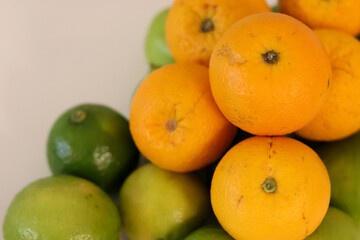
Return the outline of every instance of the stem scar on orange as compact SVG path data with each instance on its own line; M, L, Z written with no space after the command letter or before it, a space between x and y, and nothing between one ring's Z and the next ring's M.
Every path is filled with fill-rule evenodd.
M264 0L178 0L175 1L170 10L166 24L166 39L170 50L174 58L177 62L196 62L208 66L211 53L214 46L221 35L236 21L246 16L256 13L271 11L269 7Z
M299 141L285 137L252 137L239 143L229 150L218 164L213 177L211 189L211 201L214 212L221 225L234 239L269 240L302 240L312 233L321 223L327 211L330 200L330 181L326 168L321 160L313 150Z
M311 121L317 114L325 99L331 78L331 68L330 61L323 46L312 30L294 18L278 13L260 13L244 18L233 25L221 38L216 45L212 54L210 62L210 82L215 101L223 113L233 124L246 131L256 135L283 135L296 131Z
M237 128L230 123L222 114L218 108L213 98L209 83L208 68L197 64L187 64L175 63L158 69L150 74L140 85L133 99L130 115L130 130L137 146L143 155L156 165L165 169L177 172L186 172L196 170L204 167L219 158L227 149L235 135Z
M298 19L306 24L312 28L326 28L344 31L355 36L360 33L360 16L359 12L360 8L360 0L348 0L344 1L324 0L320 1L308 0L279 0L279 6L280 12L290 15Z
M331 60L333 76L332 82L327 99L317 115L311 122L297 132L298 135L307 139L321 141L333 141L345 138L357 132L360 128L360 50L360 42L354 37L346 33L335 30L329 30L323 29L314 31L322 42Z

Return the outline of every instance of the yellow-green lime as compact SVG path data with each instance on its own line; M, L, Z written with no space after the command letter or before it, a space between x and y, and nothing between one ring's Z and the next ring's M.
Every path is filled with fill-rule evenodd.
M210 212L210 208L209 191L201 180L197 176L192 173L177 173L164 170L159 168L152 164L147 164L134 171L125 181L120 192L119 197L120 212L124 228L127 234L131 240L183 240L186 235L202 224Z
M8 209L3 225L4 240L118 240L120 225L120 219L117 207L103 190L87 180L71 176L54 176L41 179L34 182L27 186L16 195Z
M340 210L333 207L330 207L322 223L313 234L306 238L306 240L360 240L360 231L357 227L353 219L348 215Z
M186 237L184 240L233 240L233 238L218 224L209 224L211 225L206 225L196 230Z

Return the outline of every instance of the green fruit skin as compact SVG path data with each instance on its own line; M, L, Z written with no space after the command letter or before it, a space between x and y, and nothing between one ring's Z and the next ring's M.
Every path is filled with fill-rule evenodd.
M233 238L224 230L222 228L219 224L210 224L212 225L207 225L200 228L196 230L186 237L184 240L233 240Z
M313 234L306 238L306 240L360 240L360 233L353 219L348 215L340 210L333 207L330 207L322 223Z
M92 183L83 179L71 176L54 176L41 179L32 183L26 187L16 195L8 209L3 225L4 240L106 240L117 240L119 236L120 224L120 218L118 210L110 198L98 187Z
M182 240L192 231L203 223L211 211L209 195L209 191L201 180L193 173L177 173L163 170L150 163L139 168L130 175L126 180L123 185L119 195L119 201L120 211L124 229L131 240Z
M360 151L360 132L351 137L340 141L323 144L317 151L319 155L326 165L330 177L331 185L331 205L336 207L353 217L360 226Z
M104 189L119 186L121 182L137 164L138 155L138 151L132 139L129 129L129 124L127 120L115 111L105 106L89 104L83 104L70 109L61 115L54 124L50 132L47 143L47 156L49 165L53 174L66 174L78 176L89 180L95 183ZM76 125L70 121L71 116L79 110L84 110L87 114L85 121Z
M165 65L170 64L175 62L169 50L166 42L165 33L165 26L168 13L170 9L165 9L157 15L152 22L149 28L146 36L145 45L145 53L147 60L150 64L152 71L157 68Z
M272 12L277 12L278 14L279 10L279 8L276 4L276 6L274 6L271 8Z

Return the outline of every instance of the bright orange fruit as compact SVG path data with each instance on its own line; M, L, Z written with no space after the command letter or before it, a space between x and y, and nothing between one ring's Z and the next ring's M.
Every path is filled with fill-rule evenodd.
M300 129L315 117L323 103L330 84L331 74L331 68L330 61L320 41L309 27L291 17L277 13L261 13L244 18L233 25L222 37L216 45L212 54L210 64L210 78L211 88L216 102L223 113L233 124L246 131L256 135L284 135Z
M327 28L334 29L347 32L355 36L360 32L360 0L345 0L341 1L327 0L316 1L312 0L279 0L279 6L280 12L290 15L298 19L306 24L312 28Z
M179 0L175 0L170 10L166 24L166 39L170 50L174 58L177 62L196 62L208 66L211 53L214 46L221 35L236 21L244 17L255 13L264 12L270 12L270 9L264 0Z
M314 151L299 141L284 137L253 137L239 143L227 152L218 165L213 176L211 191L211 201L214 212L221 225L234 239L269 240L302 240L312 233L321 223L327 211L330 200L330 180L326 169L322 161Z
M320 111L314 119L302 129L296 133L300 136L311 140L326 141L333 141L348 137L360 130L360 42L354 37L346 33L335 30L315 30L316 35L320 38L330 57L331 61L333 76L332 81L326 101Z
M196 64L185 64L175 63L161 68L151 73L140 85L133 99L130 115L130 130L136 144L143 155L156 165L165 169L178 172L187 172L202 168L214 161L224 153L234 137L236 132L236 127L231 124L222 114L215 103L210 89L208 71L206 67Z

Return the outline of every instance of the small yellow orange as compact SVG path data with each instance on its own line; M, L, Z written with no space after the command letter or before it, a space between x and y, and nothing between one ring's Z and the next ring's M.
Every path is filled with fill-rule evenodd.
M156 165L165 169L178 172L186 172L196 170L204 167L217 159L225 152L235 135L236 129L222 114L215 103L210 89L208 71L206 67L196 64L185 64L175 63L158 69L151 73L140 85L133 99L130 115L130 129L136 145L144 156Z
M312 233L321 223L328 209L330 198L330 180L326 169L322 161L314 151L299 141L284 137L253 137L239 143L227 152L218 165L213 176L211 191L211 201L214 212L221 225L234 239L255 240L302 240Z

